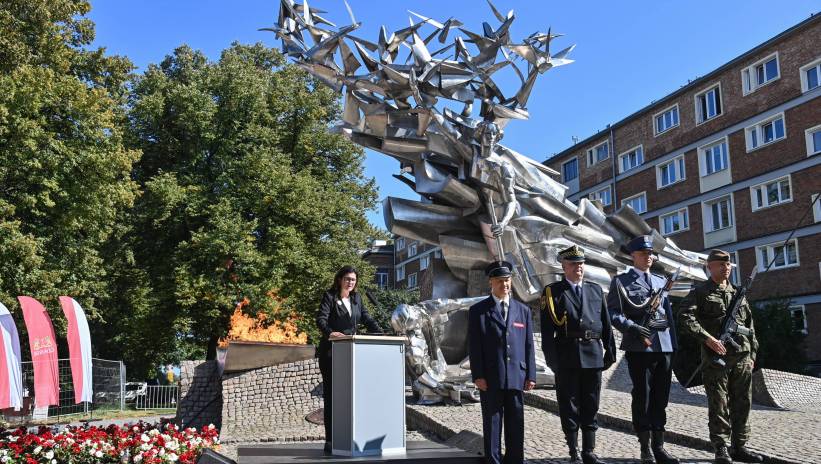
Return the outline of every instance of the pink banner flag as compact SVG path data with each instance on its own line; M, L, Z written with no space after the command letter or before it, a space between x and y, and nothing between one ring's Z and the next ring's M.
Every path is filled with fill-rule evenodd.
M67 335L69 350L69 356L75 395L75 403L92 402L92 362L90 333L86 317L80 304L72 298L65 296L60 296L59 301L68 322Z
M59 383L57 350L55 333L49 316L43 305L34 298L23 296L18 296L23 312L25 322L27 329L34 371L35 407L45 407L51 405L59 405Z

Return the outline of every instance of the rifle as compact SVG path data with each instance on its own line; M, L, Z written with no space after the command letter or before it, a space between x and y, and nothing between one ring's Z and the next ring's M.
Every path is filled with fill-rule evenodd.
M657 312L663 297L667 295L680 274L680 266L673 275L667 277L665 285L661 288L653 292L647 304L647 310L639 325L652 330L663 330L668 327L666 320L663 322L656 321L655 314ZM652 341L648 338L643 338L644 344L648 347L652 345Z
M745 283L735 294L729 305L730 309L724 319L719 336L718 340L723 343L725 347L729 348L731 347L737 351L741 349L741 347L734 338L736 334L745 336L749 336L752 332L751 330L738 324L736 318L742 302L747 292L751 286L758 272L758 266L754 266L753 270ZM724 367L726 363L719 354L713 358L712 363L718 367Z
M718 339L724 346L728 348L732 347L736 351L741 349L740 344L733 338L736 334L748 336L753 332L751 330L738 324L736 319L742 303L758 272L758 266L754 266L753 270L745 282L736 292L730 302L728 311L722 323ZM683 384L684 388L688 388L699 372L705 367L707 360L703 360L685 384ZM710 362L717 367L725 367L726 363L722 356L716 353Z

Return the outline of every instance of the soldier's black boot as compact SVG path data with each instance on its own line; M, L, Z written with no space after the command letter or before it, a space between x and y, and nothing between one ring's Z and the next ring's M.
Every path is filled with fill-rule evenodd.
M652 431L652 451L657 463L660 464L679 464L679 460L664 449L664 431Z
M576 431L565 433L567 443L569 451L570 461L571 464L581 464L578 451L578 432Z
M606 464L605 462L598 459L594 452L595 448L595 430L583 430L582 435L582 451L581 455L583 464Z
M732 464L732 460L729 455L727 447L724 445L720 445L716 447L714 464Z
M650 444L650 431L641 431L643 432L638 432L638 436L641 448L641 452L640 459L641 464L656 464L656 461L653 455Z
M743 445L735 445L730 451L730 455L734 461L746 463L762 463L764 460L763 456L748 449Z

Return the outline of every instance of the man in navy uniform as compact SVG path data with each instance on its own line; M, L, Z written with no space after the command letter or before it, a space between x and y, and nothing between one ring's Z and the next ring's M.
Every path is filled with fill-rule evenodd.
M581 461L585 464L604 464L594 453L602 370L609 368L616 361L616 348L609 317L601 286L583 280L585 257L583 250L574 245L559 253L565 279L546 286L541 301L542 348L547 364L555 374L557 397L562 427L568 445L571 463L579 464L578 446L578 429L582 428L582 450Z
M511 294L512 265L505 261L497 261L490 264L485 271L490 280L491 296L469 308L469 359L473 382L480 391L483 426L484 450L487 463L495 464L517 464L524 462L524 425L523 390L530 390L535 386L536 372L531 313L529 307L514 299ZM503 461L501 453L501 436L504 429L506 451Z
M656 311L649 313L649 298L665 286L665 279L650 272L654 257L651 236L639 236L628 242L627 249L633 259L633 267L612 279L607 300L607 305L613 326L624 335L620 348L624 350L632 385L632 422L641 446L641 464L678 464L678 460L664 449L664 433L666 421L666 407L668 402L672 373L672 357L677 345L675 336L674 319L669 299L665 294Z

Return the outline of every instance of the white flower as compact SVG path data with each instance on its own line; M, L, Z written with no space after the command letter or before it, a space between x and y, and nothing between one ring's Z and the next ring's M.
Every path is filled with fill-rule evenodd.
M134 463L139 464L143 459L142 453L141 453L134 456L133 461Z
M216 428L213 424L209 424L208 427L209 430L214 430Z
M151 447L151 445L147 443L143 443L140 447L140 449L144 451L148 451Z
M176 462L178 460L178 456L174 453L173 452L167 455L167 457L168 461L172 462Z
M54 453L51 449L44 454L44 457L47 459L53 459L54 457Z
M140 438L143 443L148 443L150 440L149 436L147 434L143 433Z
M103 456L103 452L99 450L94 453L94 455L95 457L100 458Z
M38 446L33 450L33 454L39 454L42 450L42 446Z

